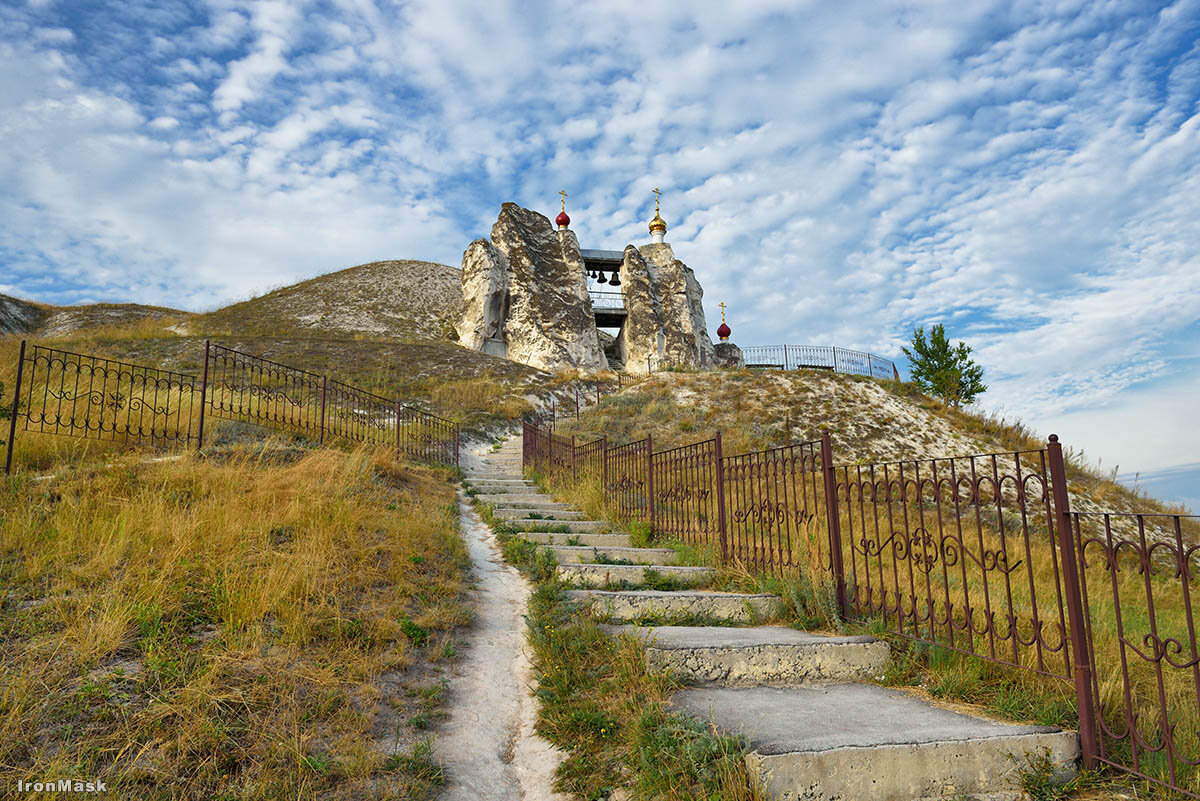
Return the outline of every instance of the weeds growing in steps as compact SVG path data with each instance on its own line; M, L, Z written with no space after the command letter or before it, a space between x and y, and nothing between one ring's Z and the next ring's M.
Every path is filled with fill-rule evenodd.
M764 796L753 784L743 761L746 746L737 738L718 733L706 725L667 712L668 697L677 687L667 674L647 671L644 647L634 636L609 637L590 613L568 601L556 576L553 553L517 537L502 537L504 557L535 581L527 616L539 702L538 733L569 753L556 774L556 789L588 801L607 798L619 788L629 788L635 797L680 801L763 801Z
M233 799L324 798L336 795L424 797L442 780L428 759L427 732L440 713L439 664L456 654L455 629L470 619L465 603L467 555L457 532L456 508L448 474L395 462L386 454L324 450L306 453L290 464L270 464L259 450L232 451L222 463L191 458L146 465L137 453L64 471L50 483L15 477L0 484L0 664L0 785L35 776L102 778L122 798Z

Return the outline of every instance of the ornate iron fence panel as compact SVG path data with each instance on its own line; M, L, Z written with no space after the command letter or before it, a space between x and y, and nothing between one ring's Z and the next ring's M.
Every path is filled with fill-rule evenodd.
M101 440L163 444L189 444L196 440L199 420L199 391L194 376L37 345L27 348L23 345L20 369L24 386L11 423L22 420L23 430Z
M649 459L650 443L648 439L608 448L605 468L606 494L610 502L614 504L620 517L626 520L647 520L649 510L648 496L649 488Z
M653 517L655 530L692 544L703 545L713 544L714 535L719 535L719 523L717 503L717 440L713 439L652 454L654 501Z
M756 570L778 573L810 563L809 552L814 553L826 561L821 567L828 567L828 547L823 545L824 530L815 524L822 504L820 476L820 441L795 444L769 450L722 458L722 489L725 495L728 557Z
M1046 450L837 467L835 485L843 541L850 615L881 618L900 634L1006 664L1071 680L1071 656Z
M322 376L219 345L209 344L206 361L206 412L214 417L257 424L302 434L318 440L322 439L324 431L325 380Z
M327 435L339 437L350 441L390 447L400 445L397 435L398 403L335 380L329 379L326 384L325 427Z
M459 428L457 423L402 404L399 408L397 436L399 452L413 459L451 466L459 466Z
M580 480L593 481L598 481L602 480L604 465L604 456L607 445L606 439L602 438L579 446L575 448L576 474Z
M1077 544L1089 650L1093 661L1091 691L1095 707L1106 711L1097 717L1099 760L1200 799L1200 658L1193 601L1200 588L1200 516L1157 514L1070 513L1073 540Z

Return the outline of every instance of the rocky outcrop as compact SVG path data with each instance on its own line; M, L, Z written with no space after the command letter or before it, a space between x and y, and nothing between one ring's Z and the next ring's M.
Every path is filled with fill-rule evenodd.
M618 349L629 372L645 372L671 366L708 366L714 362L713 345L707 333L702 301L703 292L692 270L675 257L670 245L664 243L625 248L621 278L628 318L618 338Z
M491 232L491 241L477 240L465 251L463 263L463 313L457 326L461 343L469 347L505 355L510 359L546 370L569 368L597 371L607 368L585 284L583 266L577 241L572 231L556 232L545 215L505 202Z
M462 264L462 281L463 310L456 327L460 344L469 348L500 356L508 356L504 328L508 315L509 268L507 259L486 239L477 239L470 244L464 254Z
M737 345L729 342L719 342L714 345L714 349L715 363L717 367L732 369L741 369L745 367L745 362L743 353Z

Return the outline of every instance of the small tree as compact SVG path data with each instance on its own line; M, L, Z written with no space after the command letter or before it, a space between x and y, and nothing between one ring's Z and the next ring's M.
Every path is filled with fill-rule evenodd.
M983 369L968 357L972 349L961 341L952 347L946 337L943 324L938 324L931 329L927 340L924 327L915 327L912 342L912 349L902 348L910 363L910 376L920 389L941 399L953 407L972 403L977 396L988 389L982 382Z

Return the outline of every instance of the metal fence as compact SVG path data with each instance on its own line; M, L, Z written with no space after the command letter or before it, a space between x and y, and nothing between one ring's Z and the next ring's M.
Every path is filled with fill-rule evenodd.
M765 346L749 346L741 348L747 368L788 370L805 369L826 369L841 373L869 376L881 379L899 380L899 373L893 361L873 354L830 346L788 345L769 345Z
M244 422L302 435L323 443L327 437L394 448L397 452L418 460L458 466L460 430L453 422L324 376L212 343L206 343L201 377L21 342L5 458L5 473L11 473L17 430L125 442L203 448L206 418Z
M604 439L578 446L559 436L552 460L543 445L549 433L527 423L525 466L558 478L579 477L583 458L592 465L616 518L648 522L652 533L715 549L723 563L784 576L802 573L828 586L842 618L881 622L895 633L1044 677L1074 695L1085 764L1106 764L1200 799L1200 654L1191 600L1200 576L1200 517L1163 514L1113 514L1071 511L1062 446L1053 435L1043 449L873 464L835 461L830 437L742 455L723 455L720 437L655 453L652 438L614 447Z

